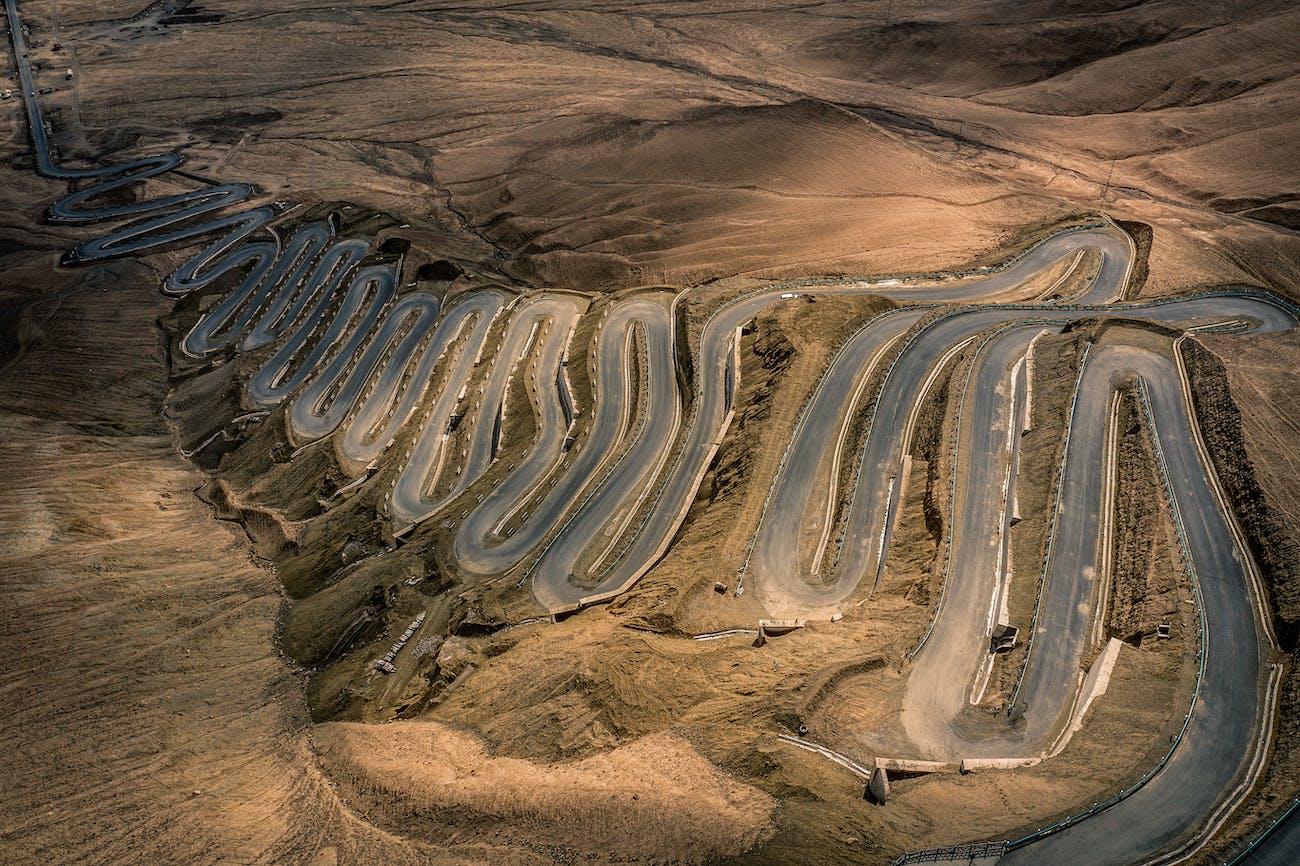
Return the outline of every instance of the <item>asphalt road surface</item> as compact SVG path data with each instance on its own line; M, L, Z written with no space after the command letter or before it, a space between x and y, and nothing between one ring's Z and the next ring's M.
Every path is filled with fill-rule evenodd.
M1254 847L1242 856L1230 862L1229 866L1293 866L1300 861L1300 806L1295 806L1288 810L1280 819L1262 838L1258 839Z
M1103 392L1116 375L1135 374L1145 383L1158 443L1167 463L1170 487L1202 601L1200 608L1205 618L1204 673L1189 725L1166 767L1122 803L1002 858L1008 864L1127 864L1141 861L1153 853L1176 846L1201 819L1211 813L1253 757L1261 709L1260 690L1263 645L1251 581L1243 563L1245 557L1218 506L1197 449L1182 390L1181 376L1170 358L1142 349L1106 346L1089 357L1084 385ZM1071 483L1083 501L1075 503L1070 492L1062 509L1070 508L1070 519L1061 525L1097 521L1086 512L1094 494L1083 477ZM1049 688L1059 688L1062 672L1036 654L1032 666L1045 671L1038 679ZM1085 469L1067 468L1067 474L1096 476L1100 461ZM1088 560L1094 547L1072 553L1076 561ZM1071 627L1058 622L1047 630Z

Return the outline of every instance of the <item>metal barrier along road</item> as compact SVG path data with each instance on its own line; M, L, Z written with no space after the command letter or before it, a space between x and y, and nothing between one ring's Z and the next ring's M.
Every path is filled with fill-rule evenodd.
M1290 828L1289 820L1293 822L1300 820L1296 816L1300 811L1300 799L1297 799L1239 854L1226 864L1226 866L1246 866L1250 863L1286 862L1285 841L1280 845L1283 850L1279 851L1277 859L1272 858L1273 851L1271 846L1264 844L1272 840L1276 842L1281 839L1281 834L1274 840L1275 832L1285 824Z
M1000 857L1006 852L1007 842L985 842L915 851L906 853L892 861L891 866L904 866L908 864L934 862L973 861L979 859Z

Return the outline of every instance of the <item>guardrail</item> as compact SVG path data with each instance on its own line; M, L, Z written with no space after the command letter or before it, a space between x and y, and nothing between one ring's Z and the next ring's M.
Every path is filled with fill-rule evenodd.
M1000 857L1009 849L1006 841L975 843L907 852L891 862L890 866L904 866L916 863L964 861L969 863L977 859Z
M964 377L951 448L953 456L950 480L948 525L946 529L948 537L943 581L941 585L940 596L926 631L916 646L905 655L909 661L914 659L931 637L943 608L951 574L953 549L955 540L955 509L959 462L957 458L964 415L965 400L970 380L975 367L975 360L991 341L1006 332L1021 328L1064 324L1066 320L1040 319L1017 319L994 328L977 347L972 355L971 365L967 369Z
M1258 836L1248 844L1246 848L1231 860L1226 862L1223 866L1237 866L1244 863L1272 834L1280 826L1300 810L1300 798L1298 798L1280 815Z
M1058 520L1060 516L1062 494L1072 432L1076 416L1080 390L1092 344L1087 342L1079 359L1079 369L1074 387L1070 411L1065 428L1061 459L1059 464L1052 513L1052 522L1050 527L1037 589L1037 598L1026 644L1024 659L1007 708L1008 716L1015 707L1032 654L1038 621L1041 615L1044 590L1048 579L1054 553Z
M1040 247L1060 236L1108 227L1117 228L1111 220L1102 219L1091 222L1062 228L1053 232L997 265L960 270L902 273L856 277L813 278L776 283L734 299L738 300L768 291L781 289L858 284L875 284L898 281L930 280L968 276L988 276L1005 272Z
M814 388L806 395L796 413L797 421L794 430L782 454L774 473L755 528L748 545L745 559L739 574L737 589L741 588L748 573L754 550L779 482L782 478L791 451L799 440L808 421L810 408L823 392L829 373L847 352L853 343L864 331L891 316L901 314L908 310L929 309L929 304L916 307L897 307L875 315L847 337L826 363L825 369ZM869 408L874 405L874 395L868 402ZM896 337L886 348L896 341ZM850 413L856 407L850 407Z
M1188 549L1182 517L1175 498L1166 460L1151 406L1145 380L1138 378L1138 393L1156 454L1158 466L1169 501L1180 549L1192 586L1199 623L1197 659L1198 666L1193 693L1183 723L1169 748L1156 765L1131 785L1086 810L1067 817L1050 826L1007 843L1007 850L1011 851L1028 845L1083 821L1124 801L1143 787L1169 763L1190 726L1200 694L1205 668L1205 638L1207 631L1206 615L1198 577Z

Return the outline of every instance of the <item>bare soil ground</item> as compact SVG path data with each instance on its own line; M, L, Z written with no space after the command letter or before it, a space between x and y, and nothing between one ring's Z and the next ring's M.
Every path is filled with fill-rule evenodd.
M519 759L491 759L474 738L433 724L409 722L381 727L332 722L318 727L313 735L322 763L347 796L380 825L433 843L461 840L478 844L512 844L552 858L571 857L578 862L695 862L737 854L772 833L768 818L776 802L753 787L732 781L685 743L657 735L575 762L546 766ZM587 828L585 833L574 833L574 824ZM435 823L428 821L430 813L443 819Z
M1256 837L1293 799L1300 773L1300 663L1297 650L1297 599L1300 583L1295 570L1299 503L1295 484L1282 479L1295 459L1290 443L1296 433L1296 397L1293 390L1278 386L1279 364L1296 345L1294 334L1256 341L1242 350L1228 348L1225 338L1207 335L1186 346L1185 355L1194 389L1194 403L1210 455L1260 567L1281 652L1275 658L1284 668L1279 690L1273 751L1255 795L1237 815L1229 832L1206 852L1205 861L1225 860L1236 853L1243 841Z
M4 103L0 184L0 578L8 603L0 621L8 710L0 720L0 859L16 863L247 863L886 862L901 849L996 836L1067 811L1148 767L1185 693L1186 663L1177 642L1124 649L1108 692L1060 759L1027 771L901 780L888 807L868 807L850 774L771 737L806 722L815 738L869 760L866 732L891 718L901 659L930 615L947 407L938 395L927 413L895 541L901 552L885 592L835 626L821 625L754 649L742 638L694 643L686 634L754 623L758 607L711 591L714 579L732 583L798 409L850 324L880 307L875 301L794 301L771 309L744 343L740 413L676 545L630 596L562 623L484 632L528 612L506 598L486 613L450 599L433 529L393 554L373 512L396 468L389 464L338 507L320 505L345 478L327 446L289 462L279 414L201 458L229 487L178 457L239 412L238 380L259 358L212 369L178 364L173 339L209 298L171 309L155 291L179 253L62 272L56 255L94 230L50 227L38 217L66 188L34 176L16 100ZM916 272L996 262L1051 227L1101 210L1134 223L1144 263L1136 285L1144 297L1232 283L1300 296L1297 10L1283 0L1077 4L899 2L498 4L175 3L60 1L22 5L54 91L46 100L64 157L111 161L181 147L195 176L257 182L268 195L319 206L349 200L368 227L414 241L406 277L436 291L557 286L595 294L639 286L705 284L701 309L768 278ZM1283 649L1295 655L1296 410L1292 381L1300 346L1294 338L1200 338L1225 364L1195 363L1209 443L1224 477L1254 477L1232 495L1264 557ZM1013 621L1024 616L1041 539L1077 339L1044 340L1035 429L1025 446ZM1123 464L1129 492L1113 627L1129 637L1168 613L1167 528L1150 532L1149 455L1129 436ZM1299 685L1291 658L1273 767L1233 830L1242 835L1263 823L1300 774ZM399 675L380 683L366 664L421 609L430 615ZM149 187L149 195L193 187L177 177ZM589 382L575 369L577 400L590 404ZM589 342L595 315L587 315L574 346Z

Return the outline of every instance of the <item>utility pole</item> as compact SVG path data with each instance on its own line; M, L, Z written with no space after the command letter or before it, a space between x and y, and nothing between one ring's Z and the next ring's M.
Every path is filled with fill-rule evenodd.
M1108 196L1114 169L1114 163L1112 160L1108 173L1101 198L1104 203Z

